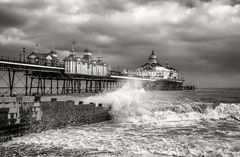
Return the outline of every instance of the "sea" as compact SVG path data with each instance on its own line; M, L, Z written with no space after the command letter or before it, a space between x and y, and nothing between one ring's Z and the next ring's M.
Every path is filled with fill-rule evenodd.
M197 89L194 91L145 91L139 83L130 82L121 88L111 92L106 92L92 96L82 97L83 102L91 102L102 103L106 107L110 107L113 119L109 121L88 125L70 127L54 130L49 130L39 133L30 134L15 138L11 141L0 144L0 156L24 156L28 157L37 156L42 157L49 156L53 157L58 156L64 156L113 157L117 156L130 157L147 157L164 156L183 157L187 156L194 157L240 157L240 89L234 88ZM78 98L78 96L74 96L73 99Z

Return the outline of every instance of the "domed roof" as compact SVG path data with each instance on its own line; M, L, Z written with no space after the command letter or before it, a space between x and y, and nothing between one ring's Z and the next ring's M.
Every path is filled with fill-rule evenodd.
M156 57L154 50L152 50L152 53L149 57L150 60L155 59L157 59L157 55Z
M152 50L152 53L149 57L148 62L153 63L159 63L157 61L157 57L154 52L154 50Z

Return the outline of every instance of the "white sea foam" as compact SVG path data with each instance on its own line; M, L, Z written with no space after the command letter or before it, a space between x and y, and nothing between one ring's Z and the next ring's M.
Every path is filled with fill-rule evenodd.
M166 93L159 93L163 95L158 95L154 99L151 92L148 92L141 88L141 83L132 81L126 83L122 88L112 92L102 94L84 99L85 102L90 102L103 103L106 107L111 105L111 111L114 116L114 120L122 122L132 122L136 124L149 124L162 125L166 124L171 125L182 124L190 124L198 122L204 119L206 120L211 119L227 118L229 117L239 119L240 117L240 105L236 104L226 104L222 103L214 109L212 104L208 103L194 102L187 99L179 100L173 97L169 97L169 95L164 95ZM166 100L160 100L161 98Z
M15 144L19 145L24 143L28 147L33 146L36 150L41 146L49 149L52 147L61 147L60 152L66 149L88 151L91 156L182 156L239 156L240 152L239 145L240 129L238 120L240 116L240 104L221 103L216 106L211 103L196 102L186 98L182 99L177 96L182 92L149 92L142 89L139 83L133 82L129 82L120 89L109 93L106 93L84 99L85 102L94 102L112 106L111 112L114 116L114 123L108 122L101 123L84 126L53 130L49 130L41 133L28 135L15 139L8 143L4 144L7 148Z

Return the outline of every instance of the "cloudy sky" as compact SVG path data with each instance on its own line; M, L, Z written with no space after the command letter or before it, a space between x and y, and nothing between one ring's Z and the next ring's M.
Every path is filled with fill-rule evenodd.
M240 87L240 0L130 0L37 0L0 0L0 54L6 56L11 56L18 57L24 45L28 53L35 50L35 42L39 42L39 48L41 52L46 52L51 48L58 50L61 57L68 56L72 41L76 41L76 50L79 51L87 47L94 51L95 55L102 55L105 59L113 67L127 68L132 69L142 65L154 48L161 64L164 64L168 58L170 65L178 69L180 74L184 76L187 84L194 84L200 87Z

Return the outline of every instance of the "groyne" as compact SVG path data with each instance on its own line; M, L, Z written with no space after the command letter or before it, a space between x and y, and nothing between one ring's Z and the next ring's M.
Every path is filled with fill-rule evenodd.
M89 124L99 122L110 120L111 116L108 109L102 107L102 104L88 103L90 104L84 104L84 102L80 101L76 104L76 102L72 100L62 101L57 101L57 98L52 98L51 101L41 101L41 98L37 96L33 97L27 96L29 97L0 97L0 142L4 142L10 140L14 137L21 136L28 133L40 132L45 130L52 129L63 128L69 126L77 126L85 124Z

